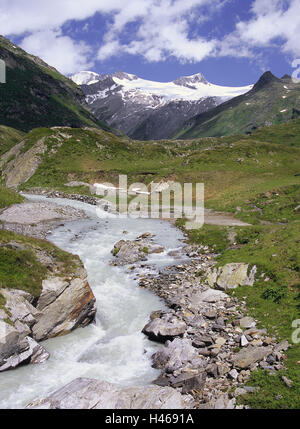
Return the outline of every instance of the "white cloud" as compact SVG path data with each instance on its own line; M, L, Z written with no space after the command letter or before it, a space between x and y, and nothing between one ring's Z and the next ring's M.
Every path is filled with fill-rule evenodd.
M21 46L32 53L39 56L66 74L90 67L91 51L87 45L62 34L61 28L66 22L74 20L86 20L98 12L107 17L107 25L105 36L99 49L94 58L103 61L123 53L142 56L146 61L152 62L161 61L172 56L183 62L199 62L205 58L219 56L252 57L256 55L256 48L267 48L275 45L284 52L296 56L300 56L300 45L298 39L300 32L300 0L252 0L250 11L252 16L249 20L238 22L234 31L226 35L221 40L210 37L200 37L198 31L203 23L213 18L230 0L151 0L68 0L51 0L51 2L40 0L0 0L0 32L5 35L26 35Z
M195 21L199 23L209 18L226 0L215 0L213 6L211 0L127 0L85 0L83 5L81 1L67 0L53 0L49 2L38 0L28 0L24 3L17 0L2 0L0 7L0 28L4 35L31 33L23 42L22 46L33 54L41 56L46 61L51 60L53 65L62 70L70 70L78 63L88 63L88 52L85 45L75 44L70 38L64 39L58 31L64 23L70 20L82 20L92 16L97 12L108 15L112 23L108 28L103 44L99 50L98 55L98 60L104 60L122 52L141 55L148 61L160 61L171 55L182 61L200 61L214 51L215 41L197 37L189 37L189 21ZM122 37L127 25L138 20L138 28L127 43L122 43ZM64 51L68 47L68 57L64 59ZM78 56L75 48L79 48Z
M282 51L294 55L300 55L300 45L299 41L300 27L300 0L255 0L252 7L253 18L246 22L240 22L237 24L235 36L240 45L245 45L251 48L260 47L267 47L272 46L276 43Z
M182 62L197 62L202 60L206 57L213 54L216 47L216 41L202 38L189 36L190 25L191 21L198 24L212 17L215 11L226 2L220 0L216 0L213 6L211 0L163 0L159 1L149 0L142 1L144 7L141 7L141 0L131 0L129 6L115 12L113 22L110 27L105 40L106 43L100 48L98 55L98 59L103 60L108 58L113 55L119 55L120 51L136 55L141 55L150 62L161 61L169 56L173 56ZM138 29L134 37L130 42L122 43L122 35L127 24L136 22Z
M23 49L42 58L49 64L58 69L62 74L71 74L76 72L79 70L87 69L93 66L93 63L88 61L87 57L91 52L90 48L83 42L76 43L69 37L62 35L60 31L45 30L37 32L25 38L21 45Z

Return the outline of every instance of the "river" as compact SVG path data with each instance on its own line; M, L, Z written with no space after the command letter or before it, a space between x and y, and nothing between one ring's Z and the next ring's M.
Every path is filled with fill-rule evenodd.
M35 399L44 397L78 377L85 377L104 380L124 386L138 386L150 384L160 373L151 367L151 356L160 346L148 340L141 332L152 311L164 308L164 303L152 293L138 287L137 274L122 268L109 265L112 259L111 251L115 243L121 239L134 239L146 231L155 235L155 242L165 247L165 253L149 256L149 267L147 272L156 271L165 266L175 262L167 253L183 246L183 234L168 222L154 219L136 219L122 218L81 202L63 199L46 199L59 205L68 205L85 211L90 218L67 223L51 232L47 237L50 241L66 251L79 255L87 270L89 282L97 301L97 314L95 323L85 328L80 328L65 336L45 341L43 345L51 354L50 360L40 365L28 365L0 374L0 408L22 408ZM45 201L46 197L34 196L26 196L32 201ZM125 236L124 231L128 232Z

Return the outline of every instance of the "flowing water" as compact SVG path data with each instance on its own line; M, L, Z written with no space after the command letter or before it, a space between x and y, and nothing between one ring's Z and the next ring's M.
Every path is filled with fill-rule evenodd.
M149 256L149 272L174 262L173 258L167 255L168 251L182 247L182 233L167 222L158 220L121 218L80 202L61 199L46 200L46 197L26 196L33 201L50 201L60 205L68 205L85 211L90 219L68 222L53 231L48 237L50 241L65 250L80 256L88 272L88 279L97 301L97 314L95 323L85 328L78 329L66 336L45 341L43 345L51 354L50 360L40 365L28 365L0 374L0 408L22 408L35 399L44 397L78 377L86 377L104 380L124 386L147 385L157 377L159 372L151 367L151 356L160 346L148 340L141 332L152 311L165 308L163 302L151 292L139 288L135 273L130 273L124 268L109 266L112 259L111 251L115 243L121 239L133 239L145 232L155 233L155 242L164 246L167 251L162 254ZM125 236L124 231L129 232Z

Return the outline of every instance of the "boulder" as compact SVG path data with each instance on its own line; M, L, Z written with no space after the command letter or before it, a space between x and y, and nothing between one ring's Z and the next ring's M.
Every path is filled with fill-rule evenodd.
M248 368L253 364L261 361L272 352L272 347L257 347L249 345L248 347L243 349L233 356L232 361L235 367L243 369Z
M223 300L227 299L229 297L225 293L217 290L211 289L207 289L207 290L201 293L195 294L190 299L194 308L204 303L216 303Z
M194 404L191 397L183 395L175 389L168 387L150 386L122 388L113 384L103 381L94 380L85 378L78 378L49 396L49 397L35 401L27 406L27 408L44 409L181 409L192 408Z
M192 373L186 372L182 373L176 377L173 376L169 378L169 383L171 387L178 388L182 388L181 392L184 394L189 393L194 390L202 390L205 384L207 373L204 371L196 373Z
M29 329L35 323L36 323L41 314L29 301L32 298L31 295L24 292L20 290L10 289L1 289L1 293L4 297L6 301L5 307L10 315L10 320L14 323L18 321L19 323L19 327L23 326L24 332L26 331L25 324Z
M200 357L196 348L193 347L191 341L187 339L177 338L171 342L167 341L163 349L159 351L152 356L153 363L153 367L159 369L164 369L166 373L171 373L177 370L180 370L186 366L193 367L193 366L198 369L205 366L205 360Z
M236 401L235 398L229 399L229 398L228 394L222 394L218 399L211 404L210 408L215 409L234 409Z
M2 368L6 363L8 358L14 355L18 355L20 353L26 348L21 344L21 340L20 335L16 328L7 323L3 320L0 320L0 370L4 370Z
M115 244L113 249L111 253L114 255L116 265L122 266L135 263L139 261L146 261L149 254L154 254L163 253L165 249L161 246L152 242L152 235L149 233L145 233L140 236L135 240L121 240Z
M8 370L16 367L21 364L30 363L41 363L49 358L49 354L38 342L56 336L65 334L79 326L85 326L95 318L95 298L87 282L87 274L85 269L81 268L76 271L76 277L67 279L58 277L48 278L42 282L42 292L36 303L36 308L32 304L33 298L30 294L20 290L8 289L0 289L1 294L5 300L5 310L0 311L0 371Z
M255 275L257 271L257 267L253 266L249 273L249 264L241 263L230 263L222 267L216 268L208 272L206 279L210 287L215 287L222 290L233 289L237 288L239 286L248 285L253 286L255 279Z
M172 340L176 337L181 336L186 332L187 327L186 323L175 316L170 316L159 318L155 318L148 323L143 329L142 332L149 337L150 340L161 342L165 342L168 340Z
M33 336L35 340L40 341L57 336L66 334L80 326L85 326L94 320L96 311L95 304L95 298L91 289L87 281L87 273L83 268L77 277L71 280L56 278L49 279L43 282L43 288L42 293L37 303L37 308L41 313L37 322L33 325L32 330Z
M115 257L117 265L121 266L134 263L138 261L147 261L148 247L140 241L121 240L115 244L112 253Z
M255 328L256 324L255 320L253 318L249 317L244 317L240 319L240 327L246 329L248 329Z
M21 364L28 363L41 363L48 359L50 355L45 349L34 340L32 338L28 337L23 338L22 334L13 326L0 319L0 372L15 368Z

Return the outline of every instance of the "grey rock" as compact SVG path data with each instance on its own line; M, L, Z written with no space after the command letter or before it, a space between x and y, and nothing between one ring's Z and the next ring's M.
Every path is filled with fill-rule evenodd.
M238 286L249 285L253 286L255 279L255 275L257 271L256 266L253 266L248 276L249 264L239 263L230 263L222 267L214 269L207 274L207 280L208 284L212 287L216 287L222 290L233 289L237 288Z
M216 311L212 310L209 311L205 313L204 314L205 317L209 319L216 319L217 315Z
M28 337L21 339L19 334L11 325L5 326L0 322L0 332L2 332L0 343L0 372L3 371L15 368L21 364L28 363L43 363L49 358L50 354L40 345L30 337ZM3 328L4 330L4 336L3 333Z
M234 409L235 403L235 398L231 399L230 400L227 394L223 394L212 404L211 408L216 409Z
M293 383L293 381L284 376L280 377L282 378L282 380L287 387L290 388L292 387Z
M121 266L138 262L139 261L146 261L148 252L148 244L140 241L121 240L115 244L112 253L115 257L116 264ZM144 250L147 248L146 253Z
M212 363L208 365L207 365L205 369L205 370L207 373L209 375L215 378L217 378L218 374L218 366L216 364Z
M83 378L80 378L73 381L44 399L37 400L27 406L27 408L44 409L184 409L193 407L193 401L191 397L180 394L177 390L170 387L149 386L122 388L107 382Z
M273 365L276 361L276 357L272 354L271 354L267 357L266 361L268 364Z
M176 337L183 335L187 328L186 323L174 316L165 320L162 318L156 318L151 321L143 328L142 332L149 337L150 341L151 340L162 342L173 339Z
M242 335L240 341L241 347L244 347L248 345L249 343L246 337L247 336Z
M72 280L67 280L67 286L62 278L53 278L48 281L43 281L43 290L36 307L42 310L37 322L32 326L33 337L38 341L57 336L67 334L79 326L85 326L94 320L96 311L95 304L95 298L91 289L87 281L87 274L85 270L81 270L80 275Z
M32 353L30 359L30 363L35 364L40 364L45 362L50 357L50 353L40 344L38 344L35 340L30 337L26 337L29 344L29 347Z
M239 374L236 369L232 369L228 374L229 377L234 380L237 380Z
M243 369L248 368L253 364L262 360L272 352L272 348L270 347L255 347L250 345L246 348L245 348L232 357L232 361L235 367Z
M240 320L240 326L245 329L254 328L256 325L256 323L254 319L250 317L245 317L241 319Z
M274 351L277 352L285 351L289 348L289 344L287 340L284 340L278 344L274 347Z
M201 390L204 386L206 379L206 372L202 372L194 374L188 373L181 373L179 376L175 377L170 377L169 380L170 385L175 388L179 388L183 389L181 390L183 394L188 393L189 393L194 390Z
M35 307L33 307L27 299L27 294L22 293L22 291L11 289L1 289L1 293L6 300L5 306L10 314L10 318L12 322L18 321L27 326L30 327L35 323L36 323L41 314ZM25 331L28 328L24 328ZM21 325L18 326L21 327Z
M16 328L10 325L4 321L0 319L0 372L2 369L3 365L5 365L7 361L11 356L18 355L22 350L22 348L20 339L20 335Z
M208 335L197 334L193 339L193 343L197 344L198 343L203 344L207 346L213 345L214 343L214 341L212 337Z
M205 303L216 303L220 301L228 299L228 295L220 291L212 289L207 289L207 290L201 293L193 295L191 298L191 302L192 302L194 307L195 307L200 304Z
M187 364L192 362L195 359L200 357L197 351L192 345L190 340L177 338L171 342L168 340L163 349L154 354L152 358L154 367L159 369L163 369L167 372L171 373L182 368Z

